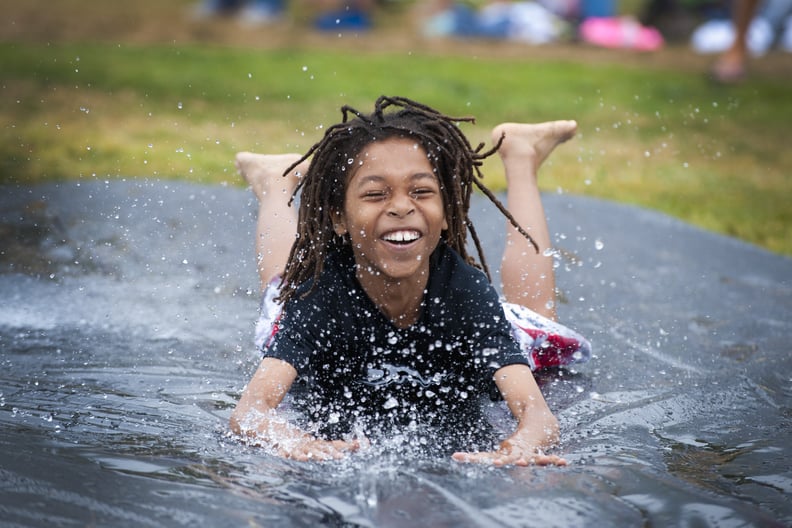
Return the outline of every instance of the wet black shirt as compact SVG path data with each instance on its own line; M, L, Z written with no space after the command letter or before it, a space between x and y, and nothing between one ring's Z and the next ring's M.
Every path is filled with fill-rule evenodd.
M497 295L483 272L466 263L442 242L431 258L430 274L418 321L409 328L401 329L393 325L364 292L354 274L354 262L351 254L333 254L327 260L317 287L305 299L300 296L310 288L306 283L285 307L273 342L263 354L289 362L298 372L298 387L303 384L305 391L296 390L295 400L319 431L330 438L361 429L369 436L374 431L391 433L426 426L454 435L454 444L469 447L494 440L481 410L481 398L495 393L493 375L498 368L515 363L528 364L512 338Z

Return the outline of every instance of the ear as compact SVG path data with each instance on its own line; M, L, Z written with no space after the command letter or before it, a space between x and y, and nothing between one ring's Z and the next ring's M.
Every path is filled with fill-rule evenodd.
M447 231L449 227L448 228L448 223L446 217L444 216L443 218L442 231Z
M343 213L338 211L333 211L331 214L333 221L333 228L336 234L340 237L342 237L348 233L348 228L347 230L345 218Z

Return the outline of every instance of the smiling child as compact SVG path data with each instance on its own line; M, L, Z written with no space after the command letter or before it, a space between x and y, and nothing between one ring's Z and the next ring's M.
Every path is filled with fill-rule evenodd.
M573 136L577 126L573 120L538 124L504 123L493 130L494 149L473 148L457 125L472 118L452 118L406 98L380 97L369 115L344 106L342 122L328 129L323 139L304 154L264 155L240 152L236 164L259 200L256 252L264 294L256 338L264 357L231 416L231 429L254 444L268 447L281 456L301 460L339 459L386 435L410 433L459 461L504 464L566 464L558 455L543 453L559 441L558 425L534 379L532 370L584 361L591 354L587 340L556 322L553 260L545 254L550 241L537 181L538 168L555 147ZM507 242L501 266L503 301L490 282L477 235L468 214L473 187L483 190L507 218ZM502 397L517 420L516 430L499 444L483 412L482 398ZM496 152L502 157L508 182L507 209L481 184L480 161ZM282 401L289 392L298 417L286 412ZM468 234L478 248L478 263L467 251ZM290 202L299 195L299 210L296 214Z

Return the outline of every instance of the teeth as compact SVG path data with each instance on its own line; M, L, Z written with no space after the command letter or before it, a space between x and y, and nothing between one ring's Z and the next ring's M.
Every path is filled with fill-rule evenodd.
M389 233L383 237L385 241L394 242L411 242L417 240L420 236L419 232L413 231L398 231Z

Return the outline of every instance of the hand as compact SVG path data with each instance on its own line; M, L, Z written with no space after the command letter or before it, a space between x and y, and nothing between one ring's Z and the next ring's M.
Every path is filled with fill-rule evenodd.
M353 440L349 441L343 440L327 440L317 439L309 435L296 439L290 439L272 446L276 454L282 457L299 461L325 461L342 459L351 453L360 450L362 445L366 445L367 441Z
M550 465L561 466L567 465L567 461L559 456L546 454L538 447L508 439L502 442L497 451L485 452L456 452L451 457L458 462L490 464L499 467L507 465L527 466L531 465L546 466Z
M490 452L471 453L467 452L453 453L452 458L460 462L477 463L488 463L496 466L511 465L527 466L532 465L552 465L563 466L567 464L566 460L556 455L547 455L541 450L557 444L559 437L559 423L550 410L537 384L529 367L525 365L515 364L500 368L495 374L495 381L511 412L518 421L517 429L511 436L502 442L497 450Z
M370 442L365 437L349 440L327 440L319 439L297 427L275 413L271 411L267 413L250 413L242 416L246 419L241 422L236 414L231 416L230 425L233 432L243 438L247 445L267 448L280 457L301 461L324 461L341 459L351 453L370 446Z

